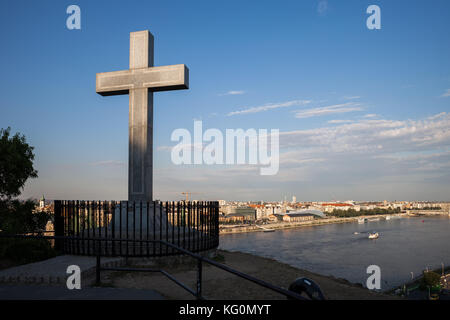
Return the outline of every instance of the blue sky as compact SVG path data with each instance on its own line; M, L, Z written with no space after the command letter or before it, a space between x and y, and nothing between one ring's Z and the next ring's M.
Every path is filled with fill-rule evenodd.
M449 1L341 1L335 0L273 1L1 1L0 6L0 34L2 39L0 85L0 125L25 134L35 149L39 178L27 183L23 196L68 199L125 199L127 194L128 129L128 96L102 97L95 93L95 73L128 69L129 32L148 29L155 35L155 65L186 64L190 70L190 90L154 93L154 198L179 199L183 190L198 192L201 199L276 200L296 195L298 200L377 200L389 199L449 200L450 180L450 44L448 39L450 6ZM260 176L258 169L250 166L175 166L170 162L171 132L179 127L192 130L194 119L202 119L204 128L253 128L280 129L280 170L276 176ZM371 3L381 7L381 30L368 30L366 9ZM81 8L81 30L68 30L66 8L75 3Z

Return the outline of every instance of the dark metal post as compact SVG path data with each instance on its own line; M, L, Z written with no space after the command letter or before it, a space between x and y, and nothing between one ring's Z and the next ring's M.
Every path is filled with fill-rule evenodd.
M180 246L180 221L181 211L180 201L178 201L176 206L177 214L177 245Z
M55 236L59 237L63 237L64 235L64 222L62 214L61 205L61 201L59 200L55 200L54 203L54 226ZM55 239L55 249L58 251L63 251L64 243L64 239Z
M122 201L119 201L119 239L122 239L122 208L123 204ZM119 241L119 250L121 256L122 254L122 241Z
M132 241L133 249L133 255L136 256L136 201L133 201L133 243Z
M174 228L174 206L172 201L171 203L169 203L167 207L169 208L169 207L171 208L172 218L172 242L173 244ZM167 211L165 216L166 222L166 242L169 242L169 231L168 227L169 221L169 211ZM168 246L164 246L166 247L166 255L168 255L169 249L169 247ZM172 250L173 252L173 247Z
M89 243L84 240L86 230L88 230L88 217L86 211L86 206L85 201L81 201L81 206L83 218L82 231L81 236L83 240L82 239L83 249L83 255L89 253Z
M153 203L153 239L154 241L152 245L153 245L153 256L156 256L156 221L156 207L159 202L155 201L151 202ZM160 205L161 207L162 205L162 201Z
M190 250L191 250L190 243L191 245L190 237L191 239L191 232L190 234L191 224L191 203L189 202L187 202L187 220L188 236L188 240L187 249Z
M111 230L112 236L111 234L112 239L115 239L115 226L116 208L116 202L114 201L112 201L111 206L111 215L112 219L111 224ZM112 255L115 256L115 241L113 241L111 242L112 246Z
M188 203L184 202L182 204L182 213L183 211L182 218L183 236L183 248L186 249L186 214L187 204Z
M219 232L219 203L217 202L215 202L215 218L214 216L215 224L215 246L219 246L220 233Z
M150 202L147 201L146 204L146 218L147 216L146 223L146 237L147 243L146 241L147 250L147 254L145 255L149 256L149 241L148 243L149 237L149 221L150 217L149 214L149 210Z
M196 207L195 211L196 219L196 235L195 239L196 243L194 247L195 251L199 251L200 247L200 223L199 206L200 202L196 202Z
M163 240L162 235L162 230L163 221L162 217L163 207L163 203L162 201L160 206L159 221L160 229L159 236L159 240ZM167 229L168 217L168 202L165 203L166 215L166 227ZM159 246L160 250L159 255L162 256L162 246L160 243ZM167 237L167 233L166 231L166 235Z
M101 258L100 247L100 243L98 243L97 248L96 265L96 284L98 287L101 283L100 275L101 269ZM99 240L98 242L100 242Z
M126 239L129 240L129 203L130 202L126 201L126 212L125 210L126 216ZM126 241L126 259L128 259L129 251L129 243L130 242Z
M171 206L172 223L172 244L175 244L175 211L175 203L173 202L171 202ZM168 238L166 238L167 243L168 242ZM173 248L171 248L172 250L173 253ZM168 233L167 230L166 232ZM167 246L166 248L168 248Z
M139 239L141 241L143 239L142 236L142 221L143 223L142 214L143 214L142 207L143 203L144 202L140 201L139 216L140 214L139 221L139 225L140 223L139 230L140 228ZM142 256L142 242L140 242L140 255Z

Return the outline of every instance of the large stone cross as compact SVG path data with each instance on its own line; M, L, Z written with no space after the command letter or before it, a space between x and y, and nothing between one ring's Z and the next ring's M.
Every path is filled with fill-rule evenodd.
M128 201L152 201L152 192L153 178L152 174L153 154L153 92L183 89L188 89L189 70L184 64L154 67L154 36L148 31L130 32L130 45L129 70L100 73L96 73L96 92L103 96L129 94L129 162L128 185Z

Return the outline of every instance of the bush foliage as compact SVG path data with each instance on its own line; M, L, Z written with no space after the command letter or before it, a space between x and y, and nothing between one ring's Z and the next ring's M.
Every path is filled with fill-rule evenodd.
M26 234L40 232L44 231L47 223L51 215L45 212L36 211L36 202L32 200L21 201L23 200L14 199L19 196L28 178L37 178L37 172L33 166L34 155L33 151L33 147L28 144L24 136L17 133L11 137L10 132L10 128L0 130L0 233L7 234ZM48 240L20 239L0 238L0 259L8 259L20 263L30 262L47 258L56 255Z
M427 271L429 272L424 272L423 275L421 286L424 287L429 287L431 288L439 285L440 283L440 276L438 273L431 271Z

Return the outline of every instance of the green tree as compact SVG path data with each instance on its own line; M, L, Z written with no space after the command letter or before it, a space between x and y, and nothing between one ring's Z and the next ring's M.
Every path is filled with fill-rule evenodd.
M6 234L23 234L44 231L47 223L51 216L45 212L35 211L36 202L32 200L27 200L23 201L17 200L4 200L0 202L0 230Z
M432 271L428 271L423 273L422 286L431 288L439 285L440 283L440 275L437 273Z
M27 179L37 177L37 172L33 166L34 155L33 150L34 148L27 143L25 137L17 133L11 137L10 132L10 128L0 130L0 231L7 233L26 233L33 232L39 229L44 229L49 217L46 213L40 212L35 212L36 203L31 200L21 201L12 198L19 196Z
M14 198L20 195L25 183L28 179L37 177L37 172L33 166L34 155L33 150L34 148L27 143L25 137L17 133L11 137L10 133L10 128L0 130L0 232L8 234L21 234L32 233L45 230L45 227L51 216L45 212L39 212L35 210L36 206L36 202L32 200L22 201ZM5 258L16 262L23 263L47 258L56 254L47 240L13 239L0 239L0 258Z
M34 148L27 143L25 137L17 133L10 137L10 127L6 129L0 129L0 200L7 200L19 196L27 179L37 177L37 172L33 166L34 155L33 150Z

